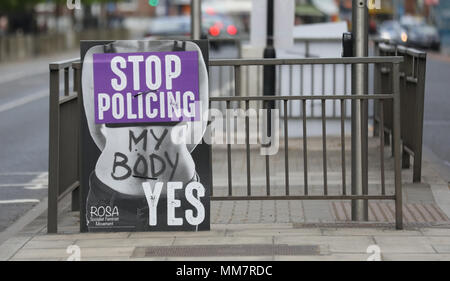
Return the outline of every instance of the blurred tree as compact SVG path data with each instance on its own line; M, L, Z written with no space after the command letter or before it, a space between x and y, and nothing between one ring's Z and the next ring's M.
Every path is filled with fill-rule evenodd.
M45 0L1 0L0 3L0 11L5 13L12 12L18 12L28 10L33 8L35 4L40 3L38 2L42 2Z
M0 16L6 16L8 19L8 32L21 32L28 33L36 31L36 23L33 8L36 4L44 0L0 0Z
M116 3L124 0L81 0L82 7L83 11L83 25L82 23L83 28L102 27L109 27L110 16L111 16L108 12L106 6L107 4ZM94 17L92 14L92 4L100 4L101 10L99 17ZM61 11L61 8L58 9L58 7L66 6L68 0L49 0L55 3L57 7L57 11ZM43 1L41 0L30 0L33 1ZM71 0L73 4L76 0ZM72 15L74 15L74 10L72 10ZM73 20L76 19L72 16ZM7 0L10 1L15 1L13 0ZM26 1L28 0L21 0Z
M0 17L5 15L8 19L9 32L14 32L21 31L26 33L31 32L37 32L36 24L36 20L34 8L36 4L46 2L51 2L55 3L55 16L58 17L62 15L67 7L67 0L0 0ZM83 18L83 28L96 27L109 27L110 16L111 16L106 7L107 3L116 3L124 0L81 0L84 17ZM92 5L98 2L101 6L101 12L99 18L92 16ZM73 22L75 24L74 10L71 11ZM73 4L76 0L71 0Z

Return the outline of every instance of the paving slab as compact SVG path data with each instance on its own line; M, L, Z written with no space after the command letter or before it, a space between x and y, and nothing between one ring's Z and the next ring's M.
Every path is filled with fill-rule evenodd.
M37 235L32 239L35 240L52 240L50 241L59 240L67 240L88 239L103 239L124 238L128 238L130 234L131 233L125 232L117 232L113 233L87 233L65 234L41 234Z
M110 257L126 258L130 257L135 247L115 247L111 245L110 247L106 248L85 248L81 249L81 259L92 257L97 257L112 258ZM42 259L63 258L67 258L71 255L67 253L65 248L63 249L24 249L18 252L13 258L22 259Z
M406 202L411 203L433 203L434 199L432 191L430 185L426 183L407 183L403 184L403 189L405 193L406 197Z
M74 243L82 249L87 248L105 248L109 246L116 247L135 247L158 246L169 246L173 244L175 237L169 238L157 238L154 237L150 238L142 238L138 239L134 238L120 239L86 239L78 240Z
M274 244L301 245L318 245L326 248L332 253L366 253L368 246L375 244L371 237L361 236L316 236L312 237L308 236L283 236L281 237L274 237Z
M212 224L211 227L212 230L240 230L245 229L243 230L256 229L291 229L295 226L291 223L282 223L272 224L262 223L259 223L255 224Z
M185 260L194 261L227 261L231 262L240 261L273 261L273 257L271 256L241 256L237 257L235 256L233 257L191 257L187 258L177 257L171 257L165 258L165 260L170 261L187 261Z
M303 229L266 229L244 230L231 230L227 231L226 236L234 236L238 237L245 236L298 236L320 236L323 232L318 228L307 228Z
M380 236L385 236L383 235L392 236L423 236L422 232L419 230L394 230L390 228L326 228L322 229L323 235L328 236L375 236L373 235Z
M309 222L321 222L325 221L328 222L333 221L333 217L330 210L329 202L325 201L304 201L303 204L304 206L304 210L305 220Z
M183 237L216 237L225 236L225 230L211 230L213 231L209 231L187 232L142 232L130 233L129 238L158 238L182 236Z
M174 246L187 245L191 246L192 245L239 245L246 244L244 245L253 244L263 245L261 244L272 245L273 243L273 239L270 235L269 237L194 237L176 237L176 238L173 244Z
M381 249L382 253L404 253L425 254L436 253L431 244L431 241L426 237L404 237L382 236L374 236L376 243Z
M411 254L382 254L382 260L385 261L450 261L450 254L413 254L409 253Z
M331 255L309 256L276 256L274 257L274 261L319 261L317 260L324 261L366 261L369 256L368 254L333 254Z
M425 228L420 230L423 235L426 236L445 236L449 237L450 235L450 228Z
M20 236L16 237L13 237L9 239L4 243L0 245L0 261L5 261L9 259L12 256L28 242L32 237L30 236Z
M76 241L75 239L66 239L62 240L32 240L27 243L23 247L22 249L67 249L70 245L74 245Z
M440 254L450 254L450 245L448 244L434 244L432 245L436 252Z

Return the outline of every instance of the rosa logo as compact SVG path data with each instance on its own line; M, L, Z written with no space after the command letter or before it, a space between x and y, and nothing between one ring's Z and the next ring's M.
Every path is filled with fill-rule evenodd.
M119 215L119 211L117 206L112 207L110 206L91 206L90 213L91 217L100 218L118 217Z

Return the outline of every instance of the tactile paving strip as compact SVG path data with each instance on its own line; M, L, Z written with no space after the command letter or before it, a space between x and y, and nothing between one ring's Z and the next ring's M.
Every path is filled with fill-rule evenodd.
M175 246L153 247L137 247L134 251L132 257L136 258L153 257L205 257L224 256L228 257L233 256L271 256L275 255L292 256L303 256L320 255L320 248L316 245L300 245L296 246L282 245L270 245L264 244L262 245L209 245L187 246Z
M403 205L403 215L405 223L449 223L449 219L436 204L428 203L408 203ZM386 223L395 223L395 208L394 203L382 202L369 202L369 221ZM332 211L336 221L351 221L351 204L348 202L331 202Z

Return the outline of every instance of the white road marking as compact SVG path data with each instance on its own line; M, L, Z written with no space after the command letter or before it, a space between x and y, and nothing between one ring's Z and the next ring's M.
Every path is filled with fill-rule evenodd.
M39 176L37 175L47 174L47 172L8 172L4 173L0 173L0 176L15 176L30 175L34 175Z
M5 187L22 187L28 190L32 190L47 189L48 187L48 173L46 172L42 172L37 174L36 173L32 173L31 175L37 175L30 182L24 183L4 183L0 184L0 188ZM23 175L23 173L18 173L15 175ZM7 173L6 173L2 175L12 175ZM25 174L25 175L29 175L29 174Z
M49 95L49 91L47 89L38 92L32 95L29 95L15 100L2 105L0 105L0 113L16 108L29 103L40 99L45 97Z
M41 201L37 199L15 199L13 200L0 200L0 204L9 204L26 203L38 203Z
M28 189L35 189L48 188L45 186L44 188L44 184L30 183L13 183L9 184L0 184L0 188L3 187L24 187ZM35 187L39 187L40 188L35 188Z

